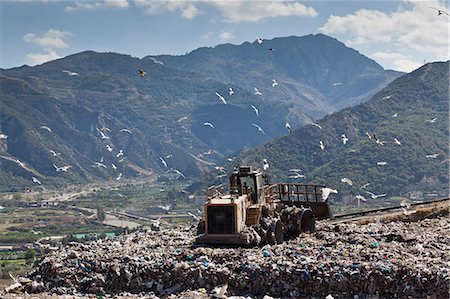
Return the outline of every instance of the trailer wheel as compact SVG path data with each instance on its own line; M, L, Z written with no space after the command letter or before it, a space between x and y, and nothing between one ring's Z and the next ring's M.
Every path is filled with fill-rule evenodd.
M301 231L304 232L308 231L309 232L314 232L315 230L315 218L313 213L311 209L304 209L301 216Z

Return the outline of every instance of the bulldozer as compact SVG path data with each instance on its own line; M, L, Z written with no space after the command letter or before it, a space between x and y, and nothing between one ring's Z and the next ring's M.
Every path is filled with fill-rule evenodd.
M258 170L253 170L251 166L241 166L236 168L229 177L229 194L217 194L213 196L208 196L204 205L204 213L202 221L198 224L198 235L196 239L196 244L227 245L250 245L279 244L290 238L294 238L303 232L315 232L315 220L327 218L331 216L328 202L322 198L322 185L301 184L293 183L282 183L270 184L267 176Z

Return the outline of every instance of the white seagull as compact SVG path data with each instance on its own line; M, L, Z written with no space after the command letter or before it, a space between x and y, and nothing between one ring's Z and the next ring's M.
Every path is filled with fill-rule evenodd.
M16 163L21 167L25 169L25 164L18 159L16 159Z
M426 158L436 159L440 154L438 153L434 154L432 154L426 155Z
M52 130L47 126L42 125L42 126L39 127L39 128L47 130L48 132L52 132Z
M322 140L320 140L319 143L319 145L322 151L326 150L325 149L325 147Z
M113 163L111 165L114 171L118 170L117 169L117 166Z
M353 184L352 180L349 179L344 177L344 178L341 179L341 182L346 183L351 186L353 185Z
M394 118L398 117L398 113L396 113L391 116Z
M385 197L386 195L385 193L377 195L369 191L363 190L370 195L372 199L376 199L380 197Z
M171 205L166 205L164 206L160 205L157 207L167 212L171 210Z
M278 83L275 78L274 80L273 78L272 83L272 87L274 87L278 85Z
M320 129L322 129L322 128L319 124L315 123L312 123L310 124Z
M123 128L125 129L121 129L120 132L124 132L132 134L130 133L132 133L129 129Z
M161 157L159 157L159 158L164 166L166 167L164 168L168 168L166 161Z
M110 137L106 136L101 129L100 131L99 129L100 136L101 134L101 139L103 140L110 139Z
M337 194L338 192L338 190L333 189L325 187L323 187L322 189L321 187L322 194L322 198L325 202L326 201L330 194L333 193Z
M107 143L106 147L109 152L112 152L113 150L113 148L109 145Z
M66 172L73 166L69 165L59 167L54 164L52 164L54 167L57 173L58 172Z
M263 42L263 41L260 37L256 37L256 41L258 44L262 44Z
M437 118L434 118L430 120L426 120L426 122L434 124L436 122Z
M70 76L79 76L79 73L66 70L61 71L63 72Z
M262 94L255 86L254 88L254 94L257 95L262 96Z
M259 110L253 105L251 105L252 108L256 115L259 116Z
M229 95L230 96L234 94L234 91L232 87L229 87L228 91Z
M264 135L265 135L265 131L258 125L254 123L251 124L259 130L257 131L259 131Z
M117 158L124 155L123 151L121 148L116 156Z
M123 173L122 172L120 173L119 174L115 179L118 181L122 178Z
M186 179L186 176L180 171L176 169L172 168L171 170L178 174L178 175L184 177L182 178Z
M383 161L379 162L377 162L377 165L382 166L388 165L387 164L387 162Z
M359 200L357 201L362 201L366 202L366 198L363 196L359 194L355 196L355 199Z
M94 162L94 164L90 166L94 167L98 167L98 168L102 167L106 169L107 167L106 165L100 162Z
M269 167L269 165L267 159L263 159L263 170L267 170Z
M387 95L389 96L385 96L381 99L385 100L389 99L393 96L391 95Z
M42 184L41 181L40 181L36 178L33 176L32 175L32 180L33 182L38 184L41 185Z
M290 124L288 123L286 123L285 126L289 133L291 133L292 132L292 128Z
M307 177L303 174L301 174L297 172L293 173L295 174L289 176L289 178L294 179L302 178L306 178Z
M348 141L349 140L344 133L341 135L343 144L345 145Z
M9 138L8 137L7 135L0 132L0 140L5 139Z
M188 117L186 116L179 118L177 122L181 122L188 119Z
M370 184L371 183L367 183L365 184L360 187L360 189L364 189L368 187Z
M215 128L214 125L209 122L207 122L203 123L204 126L208 126L212 128Z
M168 155L164 158L169 159L173 157L173 155L171 154Z
M227 103L224 97L217 92L215 92L216 96L218 96L221 101L225 104L227 104Z
M60 152L56 152L52 150L49 150L50 153L55 157L61 155L61 153Z
M394 138L395 143L400 146L401 146L401 142L396 138Z

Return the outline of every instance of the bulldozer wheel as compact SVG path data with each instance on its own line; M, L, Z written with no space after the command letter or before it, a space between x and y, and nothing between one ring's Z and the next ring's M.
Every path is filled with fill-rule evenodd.
M280 221L282 220L277 220L279 221L276 221L274 229L275 240L277 244L280 244L284 242L284 227L282 222Z
M306 232L306 231L313 232L315 231L315 218L313 213L312 210L308 209L304 210L301 216L301 231Z

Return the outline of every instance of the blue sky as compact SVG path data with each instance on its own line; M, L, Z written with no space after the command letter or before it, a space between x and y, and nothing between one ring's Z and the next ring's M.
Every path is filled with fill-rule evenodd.
M193 1L117 0L93 1L22 0L2 0L1 4L1 43L0 68L10 68L25 64L34 65L75 53L87 50L128 54L137 57L162 54L184 54L202 46L213 46L223 43L241 44L246 41L254 41L256 36L266 39L293 35L300 36L310 34L323 33L334 37L376 61L386 68L410 72L425 62L449 60L449 36L450 16L438 14L434 7L448 11L448 2L436 0L430 1L233 1Z

